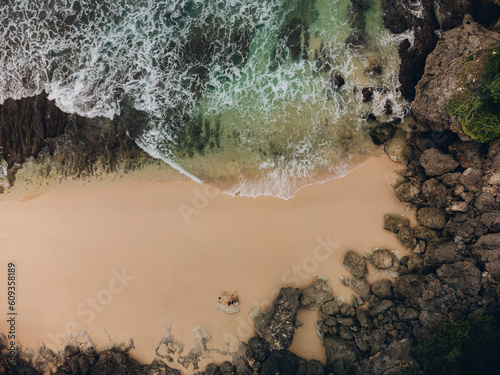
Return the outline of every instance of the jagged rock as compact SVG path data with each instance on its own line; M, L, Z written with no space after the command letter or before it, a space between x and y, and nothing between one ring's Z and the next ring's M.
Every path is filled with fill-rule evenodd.
M297 374L300 365L306 363L305 360L288 351L284 350L273 350L270 354L268 358L263 362L260 374Z
M282 288L269 309L254 317L254 323L255 333L267 341L272 350L279 350L288 348L292 343L295 326L295 320L299 306L300 290L296 288Z
M487 234L481 237L476 243L474 247L477 250L495 250L500 249L500 233L494 233L492 234Z
M330 80L330 84L332 88L337 89L341 88L345 83L345 81L344 79L339 72L335 71L331 76Z
M445 283L458 290L460 290L473 296L477 294L481 288L481 273L475 266L468 262L457 262L459 263L445 264L439 268L438 268L436 272L439 278Z
M97 361L92 367L90 371L90 375L105 374L140 374L142 369L141 365L136 361L130 358L125 352L112 349L106 350L100 353Z
M487 212L491 211L498 210L500 209L500 204L497 202L495 200L492 196L486 193L481 193L475 198L474 203L475 207L481 212Z
M358 277L363 277L367 274L366 264L366 260L350 249L344 257L342 262L345 268L355 276Z
M394 302L390 300L385 299L378 302L374 305L368 310L368 314L372 317L376 317L380 314L384 312L394 306Z
M392 267L396 258L394 254L390 251L386 249L382 248L377 248L372 251L368 251L365 256L365 257L375 268L380 269L386 269Z
M435 231L423 226L418 226L414 228L414 234L417 239L420 239L426 241L431 241L436 239L437 238L437 234Z
M303 290L301 294L300 301L300 308L305 309L310 309L317 310L327 301L333 299L331 286L330 286L328 278L324 276L317 276L314 280L313 285Z
M481 145L477 143L473 142L468 142L458 141L449 146L449 151L454 154L454 159L458 161L461 167L465 169L470 168L482 169L482 163L480 153L480 149Z
M205 368L205 372L204 370L205 375L221 375L221 371L220 373L219 368L215 363L209 363Z
M378 297L384 299L392 298L393 296L393 287L391 281L387 279L383 279L375 282L371 285L371 289L372 293L376 295Z
M361 90L362 97L362 101L365 103L369 102L372 100L373 96L373 88L371 87L366 87Z
M356 317L361 327L366 327L369 325L370 321L365 310L361 308L358 308L356 311Z
M433 179L426 180L422 186L422 191L430 207L440 208L446 203L447 190L444 185L440 183L440 182L433 178Z
M408 262L407 267L410 272L421 272L425 264L424 261L423 257L419 254L415 253L411 253L413 254L410 254Z
M222 363L219 369L220 369L220 371L221 375L235 375L235 370L234 366L231 362L227 361L226 361Z
M443 184L449 187L453 187L457 185L459 182L459 178L460 178L462 174L458 172L453 172L455 173L448 173L441 176L440 178Z
M270 347L268 343L264 339L260 337L253 337L248 340L245 348L246 350L246 356L250 359L261 363L266 360L270 353Z
M349 287L359 294L364 300L368 299L370 295L370 285L366 279L364 278L358 278L354 276L352 276L348 279L349 281Z
M425 207L420 209L417 213L417 221L422 225L428 228L433 229L441 229L445 227L446 223L446 216L444 212L440 209L431 207Z
M405 164L407 163L410 157L411 153L411 148L407 145L406 132L400 129L397 129L393 137L387 141L384 147L384 150L391 160L398 163Z
M336 374L347 374L347 367L357 362L360 353L354 343L342 339L334 336L325 337L324 343L327 360L327 370Z
M411 320L416 319L419 317L419 313L416 309L409 307L404 306L403 304L399 304L396 308L398 316L400 320Z
M355 311L354 307L351 304L347 303L343 303L340 307L340 312L343 316L347 317L351 317L355 315Z
M412 105L413 114L417 122L425 124L435 130L451 129L452 131L457 132L462 139L467 140L467 138L459 126L456 120L446 113L445 107L455 93L464 89L464 85L474 79L474 69L470 64L475 64L475 60L468 62L469 69L464 69L468 57L472 55L476 56L482 52L500 44L500 34L486 29L475 22L470 15L466 15L461 26L444 33L426 62L424 75L416 87L416 95Z
M376 374L393 375L404 375L410 373L410 369L414 369L414 360L411 355L411 351L413 350L412 346L409 340L405 339L404 340L397 342L391 344L377 355L372 357L365 361L363 361L360 370L356 373L359 375L372 375Z
M334 300L331 300L326 302L322 305L321 310L322 312L328 315L335 315L339 313L340 311L340 309L338 305Z
M413 12L414 8L416 4L408 0L387 0L383 2L384 6L384 26L394 33L401 33L406 30L413 30L413 46L406 39L400 43L399 52L401 60L399 75L399 81L401 84L401 91L404 97L409 100L413 99L415 92L415 86L422 76L424 70L426 57L433 49L438 39L434 32L439 26L435 17L433 0L423 0L418 3L421 17L416 17Z
M325 375L325 369L323 365L317 360L312 360L306 363L301 363L299 366L296 374L299 375Z
M488 227L489 230L493 232L499 232L500 230L500 211L496 211L492 212L484 213L481 217L481 222Z
M482 178L482 174L481 170L473 167L468 167L463 173L459 180L459 181L467 190L472 191L476 191L478 190L478 186Z
M392 232L397 233L398 232L400 228L411 225L410 224L410 220L400 215L394 214L385 214L384 217L384 229L388 230Z
M444 233L453 236L457 240L461 240L468 243L474 240L487 233L487 227L481 222L479 217L473 217L471 218L467 217L463 218L456 213L454 218L447 223Z
M412 182L405 182L398 186L395 191L397 196L400 201L404 202L408 202L416 204L421 204L423 201L421 194L420 186Z
M397 234L397 238L402 242L404 247L407 249L414 249L417 244L416 238L415 238L413 229L409 227L402 227Z
M443 264L454 263L462 260L463 258L458 252L457 246L452 242L447 242L439 244L432 243L430 244L424 256L424 265L427 267L437 267Z
M401 299L406 298L411 301L415 301L419 294L424 283L424 276L414 274L410 274L399 277L396 281L394 288L394 292L396 297Z
M465 15L470 14L482 24L488 27L491 23L495 21L495 15L499 15L500 10L498 5L498 1L495 5L495 0L463 0L459 1L453 0L436 0L436 15L439 23L443 30L450 30L460 25Z
M458 162L454 160L452 156L444 153L434 148L431 148L424 151L420 157L420 162L425 171L426 174L430 176L437 176L442 175L446 173L452 172L459 166Z
M379 145L386 143L395 134L396 130L395 126L390 123L381 123L376 126L370 130L369 134L374 144Z

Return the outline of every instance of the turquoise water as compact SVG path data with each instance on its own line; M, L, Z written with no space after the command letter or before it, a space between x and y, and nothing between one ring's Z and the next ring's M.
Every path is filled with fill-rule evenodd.
M381 0L368 1L370 7L361 14L365 27L353 27L353 13L347 0L228 0L162 0L80 1L58 0L6 0L0 7L0 104L7 98L20 98L46 91L62 110L90 117L101 116L118 119L129 106L142 113L129 134L141 148L194 179L218 184L228 193L254 196L271 195L288 198L304 185L346 174L372 148L366 140L366 131L371 125L365 119L369 112L382 121L404 117L407 107L398 90L397 70L399 62L397 50L401 37L394 38L382 26ZM346 41L354 33L362 34L364 42L357 48L346 48ZM364 67L375 60L383 67L380 75L367 74ZM365 87L374 87L373 101L363 104L361 90ZM339 74L346 83L338 88L331 79ZM393 113L386 114L386 104L389 99Z

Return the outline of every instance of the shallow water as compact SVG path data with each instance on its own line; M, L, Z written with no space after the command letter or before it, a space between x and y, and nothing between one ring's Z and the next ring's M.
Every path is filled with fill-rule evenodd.
M194 179L219 183L228 193L244 195L271 195L288 198L304 185L343 175L354 166L361 155L370 153L370 147L366 141L366 130L370 125L362 118L370 112L383 121L403 117L407 107L398 90L398 44L403 36L393 37L382 26L381 0L369 1L370 7L362 16L366 23L365 29L354 28L350 0L229 0L122 0L118 1L72 0L6 0L0 7L0 104L7 98L19 98L45 91L65 111L91 117L98 116L118 118L131 106L144 114L134 123L129 134L141 148ZM379 60L383 66L381 76L370 76L363 72L370 58ZM347 49L346 40L355 32L361 33L365 41L361 48ZM362 87L375 87L373 101L362 104ZM331 81L336 72L344 78L345 84L338 89ZM392 114L385 114L387 99L391 102Z

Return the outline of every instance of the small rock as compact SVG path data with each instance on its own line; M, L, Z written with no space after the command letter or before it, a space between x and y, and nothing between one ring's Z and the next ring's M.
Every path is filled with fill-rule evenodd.
M452 264L446 264L437 269L436 273L441 280L455 289L460 290L468 294L473 296L477 294L481 288L481 272L475 266L468 262L460 262Z
M424 182L422 188L422 192L427 201L429 206L439 208L443 206L446 200L447 192L445 186L435 179L433 178Z
M375 282L371 285L371 289L372 293L376 295L378 297L384 299L392 298L393 294L393 289L391 281L387 279L383 279Z
M349 279L349 287L359 294L365 300L369 298L370 294L370 286L366 279L364 278L358 278L352 275Z
M414 228L414 234L416 238L426 241L430 241L436 239L438 235L435 231L423 226L418 226Z
M364 74L370 77L379 77L382 73L382 64L379 58L373 57L368 59L366 67L364 69Z
M464 171L462 175L459 179L459 181L467 190L472 191L477 191L480 180L481 181L482 177L482 173L480 169L473 167L469 167Z
M410 225L410 220L400 215L394 214L385 214L384 217L384 229L388 230L394 233L397 233L402 227L406 227Z
M401 129L397 129L393 137L387 141L384 147L384 150L391 160L398 163L407 163L411 154L411 148L407 144L406 136L406 132Z
M366 87L361 90L362 95L362 101L366 103L371 101L373 97L373 88L371 87Z
M452 242L445 243L439 244L430 243L424 257L424 265L428 267L436 267L446 263L452 263L460 261L463 259L461 255L458 252L457 246Z
M322 305L321 310L322 312L328 315L335 315L339 313L340 311L338 304L333 300L331 300L326 302Z
M380 269L386 269L392 267L395 259L395 255L390 251L386 249L382 248L377 248L372 251L368 251L365 256L365 257L375 268Z
M454 172L456 173L448 173L441 176L441 180L443 184L449 187L453 187L459 183L459 180L462 174L458 172Z
M330 84L332 88L337 89L341 88L345 83L345 81L344 79L339 72L335 71L331 76L330 80Z
M367 261L350 249L344 257L342 262L345 268L355 276L358 277L364 277L367 273L366 262Z
M340 312L343 316L348 317L354 316L355 315L355 311L352 305L348 304L349 303L345 303L340 306Z
M397 238L402 242L404 247L407 249L414 249L417 244L416 238L415 238L413 229L409 227L402 227L397 234Z
M394 302L393 302L389 300L381 300L369 309L368 314L372 317L376 317L380 314L384 312L393 306L394 306Z

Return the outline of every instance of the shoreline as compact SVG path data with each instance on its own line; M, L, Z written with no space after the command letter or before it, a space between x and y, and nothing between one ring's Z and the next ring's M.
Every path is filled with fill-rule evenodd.
M100 327L104 327L115 342L127 342L133 336L136 348L129 353L142 362L151 362L165 323L171 324L174 336L189 348L196 346L191 329L201 323L212 336L207 348L224 349L224 337L218 332L226 332L225 339L232 338L248 339L253 333L249 312L256 305L268 306L281 286L306 288L318 274L329 277L335 297L344 293L347 297L353 292L339 281L338 274L349 275L341 266L341 258L347 250L353 249L362 253L375 247L387 247L404 255L403 247L393 235L383 230L382 215L388 211L405 215L404 205L397 200L390 184L396 176L394 170L400 167L385 157L372 157L344 177L303 189L292 199L287 201L266 197L257 199L214 194L203 195L203 186L190 181L151 182L70 193L46 193L21 202L7 199L0 201L5 215L0 223L6 234L3 242L8 254L21 265L21 275L30 275L23 283L24 296L20 308L26 311L23 320L24 329L33 336L20 342L35 348L51 333L65 331L60 322L76 322L98 345L105 346L108 339ZM137 277L136 285L131 285L101 312L95 314L94 320L87 325L75 310L86 298L96 296L123 267ZM299 329L291 351L308 359L326 360L321 342L312 329L315 314L308 311L304 316L304 328ZM221 290L238 290L242 299L240 312L233 317L215 310L216 297ZM323 262L314 261L314 252L320 240L340 243L339 249ZM124 320L140 322L141 317L151 323L152 333L125 331L128 325L118 317L121 311L128 311ZM57 301L65 295L64 308L56 309L40 318L34 307L45 299ZM163 300L140 306L143 292L163 284ZM31 241L21 236L22 228L16 228L16 216L28 226L35 228ZM48 258L30 262L35 247ZM255 233L254 238L243 244L239 240L244 233ZM40 291L40 282L44 278L51 290ZM70 264L78 264L85 272L81 273ZM188 208L189 216L182 216L182 208ZM166 226L170 229L167 235L160 235ZM169 300L185 308L169 306ZM310 270L306 276L296 268ZM183 291L170 284L183 285ZM177 250L165 255L169 247ZM100 264L94 265L92 259L98 259ZM181 248L187 259L179 255ZM133 300L139 307L130 306ZM94 275L85 281L85 275ZM154 292L147 293L154 299ZM322 260L327 254L319 255Z

